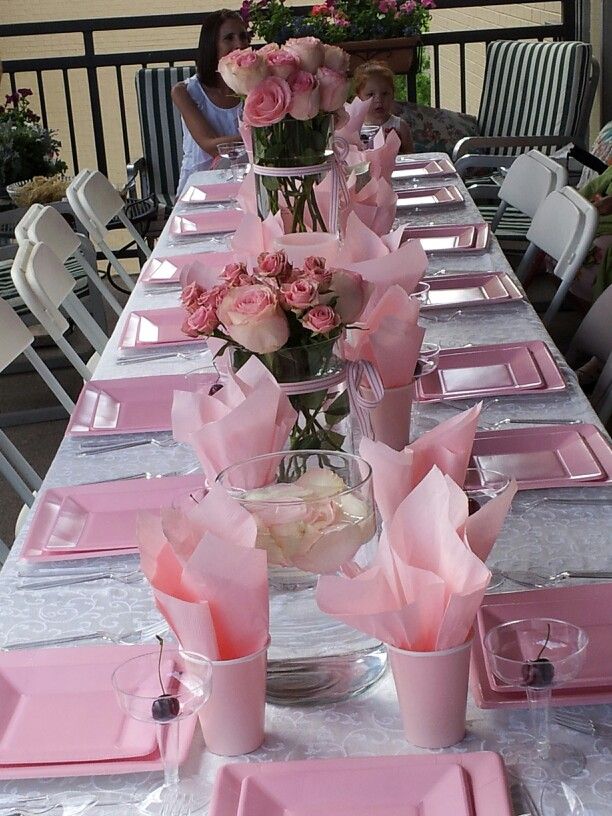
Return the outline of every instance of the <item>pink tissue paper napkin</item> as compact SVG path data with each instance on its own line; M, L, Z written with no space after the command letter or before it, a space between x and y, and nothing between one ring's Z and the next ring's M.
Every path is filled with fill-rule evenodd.
M383 531L376 557L369 567L353 576L320 576L316 596L320 609L347 624L397 648L415 651L438 651L460 645L467 639L490 579L490 571L472 550L468 522L467 498L461 489L435 466L402 502Z
M213 483L219 472L230 465L253 457L283 449L297 417L296 412L272 375L256 357L252 357L235 373L229 371L221 389L211 396L207 389L194 392L175 391L172 409L172 427L175 440L188 444L195 450L209 484ZM267 484L271 479L274 463L254 463L249 478L249 487Z
M186 497L180 506L163 509L160 517L149 513L139 514L137 533L142 570L152 586L157 606L183 648L202 654L213 660L230 660L247 655L264 647L269 636L267 559L265 551L255 547L257 532L256 523L249 513L217 484L200 500L196 497Z

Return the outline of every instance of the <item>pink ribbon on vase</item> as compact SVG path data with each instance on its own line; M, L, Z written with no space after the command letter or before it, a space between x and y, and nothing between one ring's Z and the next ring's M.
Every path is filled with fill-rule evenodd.
M308 393L314 390L326 390L336 385L346 382L351 411L356 417L362 435L372 439L373 435L370 417L370 412L382 401L384 394L384 387L379 373L375 365L369 361L359 360L357 361L347 361L340 370L324 377L318 377L290 383L278 383L281 390L288 396ZM364 378L368 382L372 397L365 397L359 387Z

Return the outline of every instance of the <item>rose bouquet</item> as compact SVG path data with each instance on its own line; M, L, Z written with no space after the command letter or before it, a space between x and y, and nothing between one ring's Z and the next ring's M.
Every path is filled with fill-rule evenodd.
M328 268L324 258L308 257L300 270L289 263L283 251L273 253L263 252L258 256L255 268L250 272L244 263L233 263L226 266L217 285L207 291L194 282L184 289L180 298L188 314L182 330L192 337L205 335L222 341L219 353L228 350L232 367L238 369L253 355L257 356L284 388L299 417L290 436L291 449L341 449L344 439L339 427L349 412L348 398L344 390L322 387L320 378L341 372L342 363L334 354L334 345L347 325L358 317L364 306L364 286L360 275L345 270Z
M234 51L219 60L219 71L226 84L245 100L243 120L250 129L255 166L258 210L261 217L284 210L291 214L289 232L303 232L309 229L328 231L314 194L314 187L323 177L332 130L332 115L342 109L348 93L348 55L338 47L324 44L316 38L289 39L283 47L271 43L258 50L248 49Z

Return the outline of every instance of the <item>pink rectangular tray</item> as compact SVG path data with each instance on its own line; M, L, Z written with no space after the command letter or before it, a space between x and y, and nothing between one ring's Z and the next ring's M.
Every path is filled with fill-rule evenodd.
M238 227L244 215L241 210L232 209L218 211L214 210L195 211L172 216L170 224L170 232L172 236L218 234L234 232Z
M550 617L567 621L585 628L590 636L584 665L578 678L567 685L552 690L552 705L582 705L612 702L612 624L609 611L612 603L612 584L597 584L523 591L486 596L477 618L477 633L473 646L470 685L476 704L482 708L526 708L527 704L524 690L515 690L503 685L494 679L489 669L482 644L488 630L499 623L529 617Z
M522 342L468 347L440 350L437 370L417 380L416 395L418 401L432 401L496 395L527 393L531 391L547 392L564 389L565 383L547 346L541 341Z
M612 449L595 425L587 424L574 425L542 426L478 432L475 438L471 460L472 466L501 472L516 479L519 489L530 489L581 486L601 486L612 482Z
M217 284L219 275L225 265L235 260L235 254L230 251L225 252L218 252L186 254L157 258L151 257L142 268L139 279L141 283L153 285L160 285L180 282L183 286L195 281L206 288L210 288Z
M418 159L408 156L399 156L396 161L395 169L392 173L392 179L416 178L427 177L441 177L451 175L456 175L457 171L449 159L444 158L435 160L431 159Z
M415 208L424 207L429 208L463 203L464 199L458 188L454 185L447 186L412 188L395 191L398 197L397 204L397 208Z
M141 433L171 430L171 410L175 390L192 391L208 388L219 379L215 374L192 374L145 377L109 380L93 380L86 384L81 392L67 428L67 434L74 436L104 435L122 433Z
M0 653L0 685L6 705L0 723L0 779L9 779L137 772L161 767L153 724L137 722L119 708L111 682L111 675L117 666L130 658L151 651L151 644L144 646L99 646L79 648L34 649ZM184 720L185 732L179 736L181 755L185 756L191 743L196 717Z
M140 349L160 345L173 345L183 343L207 342L204 337L193 338L183 332L182 327L188 315L182 306L164 309L138 310L130 313L124 327L119 346L124 349L129 348Z
M430 310L453 307L468 307L502 303L515 300L521 300L523 295L507 274L500 272L486 272L426 278L425 282L430 286L427 303L421 305L421 310Z
M490 238L490 228L488 224L480 223L478 224L462 224L438 226L412 227L407 226L404 230L402 237L402 242L409 240L420 240L424 251L429 253L480 252L487 248Z
M241 183L237 182L222 183L202 185L190 185L184 190L179 199L180 203L193 204L218 203L234 201L240 190Z
M158 514L161 507L170 507L173 501L203 487L204 475L199 473L186 476L104 482L48 489L44 491L37 506L22 549L21 558L28 562L43 562L134 554L138 552L136 544L136 526L138 514L143 511Z
M332 813L342 816L378 813L388 816L400 816L468 813L472 816L512 816L503 763L499 755L489 751L457 754L362 757L282 762L228 764L219 770L216 778L209 816L259 816L264 813L276 816L289 811L297 816L309 816L314 813ZM418 790L437 777L440 785L439 799L418 798ZM461 795L455 796L461 790L460 780L468 794L467 804ZM463 779L456 774L463 771Z

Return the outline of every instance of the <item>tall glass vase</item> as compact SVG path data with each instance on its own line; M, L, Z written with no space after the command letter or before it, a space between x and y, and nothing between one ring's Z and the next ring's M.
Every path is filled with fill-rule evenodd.
M298 416L289 438L290 451L311 449L336 451L352 449L349 418L350 410L349 399L344 378L344 362L333 353L337 337L311 344L282 348L275 352L256 355L273 375L288 397ZM232 368L237 371L253 353L240 348L232 348L230 355Z
M259 216L263 218L280 211L287 215L286 232L327 231L327 226L318 205L315 193L315 185L321 181L326 172L304 174L304 169L324 164L330 155L329 147L333 130L331 113L319 113L313 119L302 121L288 117L273 125L252 128L254 163L260 168L268 168L272 171L285 168L295 168L295 173L267 175L259 170L255 171L256 196Z

